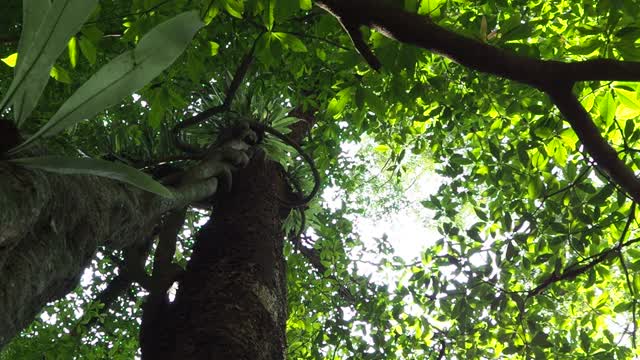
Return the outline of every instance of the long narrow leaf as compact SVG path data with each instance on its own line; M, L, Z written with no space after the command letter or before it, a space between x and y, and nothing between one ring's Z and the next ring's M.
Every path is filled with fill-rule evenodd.
M146 191L157 194L164 197L173 198L172 192L161 184L148 175L136 169L124 164L89 158L77 158L61 156L45 156L41 157L37 157L13 159L11 161L28 168L37 169L62 174L72 174L91 175L109 178L123 182L139 188Z
M69 38L79 30L97 4L98 0L56 0L48 9L42 19L34 18L32 22L42 21L34 37L30 28L26 35L27 39L20 43L23 53L19 53L15 76L0 106L2 110L10 101L14 107L15 120L19 126L31 113L35 107L48 81L51 68L57 58L67 45ZM25 15L29 16L38 10L31 7L47 4L44 0L24 3L29 6L29 10L25 10Z
M175 61L184 50L198 30L204 25L196 11L189 11L181 14L157 26L142 38L136 49L122 54L114 59L98 71L69 98L42 128L13 151L17 151L40 137L51 136L80 121L91 117L104 109L117 103L125 96L130 94L144 86Z
M21 34L18 47L18 53L22 56L26 53L28 49L35 41L38 30L51 6L50 0L23 0L23 18ZM25 63L21 61L16 64L15 72L17 73L23 65Z

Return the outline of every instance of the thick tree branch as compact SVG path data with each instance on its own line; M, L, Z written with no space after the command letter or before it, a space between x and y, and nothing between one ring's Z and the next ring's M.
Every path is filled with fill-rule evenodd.
M635 62L600 59L571 63L535 59L514 54L449 30L435 24L429 17L411 13L384 1L360 0L343 1L339 0L317 0L316 4L334 15L342 22L357 26L362 25L372 27L388 37L441 54L468 68L528 84L535 87L544 88L554 81L568 82L598 80L617 80L640 81L640 63Z
M28 170L7 162L0 162L0 187L4 190L0 200L0 261L0 347L7 343L13 336L29 324L46 303L59 299L77 286L83 268L87 266L100 245L113 249L122 248L140 242L150 234L162 213L178 206L176 201L160 197L136 188L109 179L86 175L61 175L35 170Z
M393 39L439 53L468 68L530 85L548 94L575 131L589 153L603 170L637 202L640 202L640 182L631 169L618 157L616 152L604 139L588 114L571 92L571 88L576 81L602 80L640 81L640 62L635 62L600 59L569 63L557 61L535 59L514 54L453 32L435 24L428 17L408 12L387 2L367 0L342 1L338 0L317 0L316 4L331 13L344 24L346 28L363 25L375 28L383 34Z
M613 148L601 135L599 130L594 123L589 115L572 92L570 84L562 86L558 85L554 89L550 89L548 93L554 103L567 120L590 155L596 162L599 168L603 170L619 185L623 188L626 193L634 199L634 201L640 203L640 182L631 169L619 158L617 153Z
M169 301L167 295L168 290L182 271L177 265L173 263L176 247L176 242L185 220L186 212L186 208L173 211L166 215L159 235L153 263L153 272L150 281L149 293L143 305L143 311L141 328L140 333L140 343L143 352L154 346L153 341L156 337L155 332L160 321L159 317L166 313L166 309L169 305Z

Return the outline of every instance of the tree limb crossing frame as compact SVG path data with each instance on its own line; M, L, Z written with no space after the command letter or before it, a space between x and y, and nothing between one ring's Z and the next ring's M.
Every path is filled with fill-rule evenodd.
M573 129L589 154L596 162L599 167L637 203L640 203L640 180L628 166L618 156L616 151L602 136L590 116L572 92L573 84L579 81L640 81L640 62L622 61L607 59L596 59L571 63L549 60L541 60L518 55L461 35L437 25L429 17L409 12L383 1L365 0L316 0L315 4L335 16L347 30L367 25L392 39L438 53L470 69L526 84L536 88L547 94ZM371 65L377 63L371 61L370 56L365 56L366 61ZM369 54L373 52L357 48L363 54ZM361 41L355 38L353 43L362 45Z

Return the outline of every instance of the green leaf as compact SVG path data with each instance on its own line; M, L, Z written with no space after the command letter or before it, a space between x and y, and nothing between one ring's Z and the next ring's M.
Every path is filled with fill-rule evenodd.
M149 82L175 61L178 56L182 53L197 31L204 25L195 10L181 14L157 26L142 38L136 48L121 55L114 59L102 68L75 92L60 108L45 125L16 149L20 149L41 137L51 136L80 121L91 117L106 108L116 103L123 97L137 90Z
M581 55L588 55L592 53L605 44L600 40L595 38L591 38L583 43L582 44L570 47L567 51L574 54Z
M86 36L81 36L79 40L79 46L82 54L87 60L91 65L94 65L96 61L96 49L92 41Z
M301 119L294 117L284 117L273 121L271 125L272 127L281 132L290 131L289 126L298 122L302 120Z
M621 88L614 88L614 90L616 97L619 101L619 105L616 111L616 116L620 119L635 119L640 113L640 100L637 95L637 92L628 90ZM626 133L628 137L632 133Z
M263 23L268 31L272 31L275 20L275 1L277 0L268 0L268 5L265 10L262 17L263 19Z
M11 67L15 67L18 57L18 53L14 53L4 58L0 59L1 60L6 64Z
M25 56L28 49L36 40L36 36L40 26L43 22L51 7L51 0L22 0L23 5L22 29L18 47L18 53Z
M97 159L87 158L78 158L59 156L44 156L42 157L37 157L14 159L10 161L32 169L37 169L62 174L78 174L100 176L120 181L167 198L173 198L172 192L161 184L148 175L136 169L124 164Z
M610 92L608 92L598 100L598 109L600 113L600 120L605 126L609 126L613 121L615 114L617 105Z
M423 15L434 17L438 17L440 14L440 9L442 5L445 1L443 0L422 0L418 9L418 14Z
M304 10L311 10L312 8L312 4L311 0L299 0L300 8Z
M47 1L25 1L24 21L29 23L29 29L21 37L19 49L19 56L14 78L4 98L0 104L0 109L4 109L9 102L13 104L16 123L20 126L31 113L35 107L47 83L50 71L56 59L67 45L69 38L77 32L88 17L97 4L97 0L56 0L51 7L46 7ZM49 10L45 14L35 15L45 9ZM39 27L34 36L32 27Z
M640 99L637 91L632 91L621 88L614 88L615 94L619 98L621 103L635 110L640 111Z
M213 41L209 41L210 49L210 55L212 56L216 56L218 53L219 49L219 45L218 43Z
M244 1L242 0L221 0L225 9L228 13L234 17L241 19L244 11Z
M306 47L302 41L296 36L291 34L280 32L275 32L271 35L279 40L283 45L286 48L290 49L294 52L306 52L308 51Z
M528 184L528 195L529 199L534 200L540 197L540 196L544 190L544 186L542 182L536 177L532 177Z
M282 22L287 19L294 15L296 11L300 10L300 5L299 0L275 0L276 5L274 10L274 14L275 18L278 22Z
M532 344L543 347L544 348L552 347L554 345L548 341L548 335L542 332L538 332L532 341Z
M209 25L212 21L218 14L219 13L219 9L217 7L213 6L212 6L208 8L207 12L204 17L203 22L206 24L204 25Z
M385 153L392 149L387 145L381 144L379 145L377 145L374 149L374 151L380 153Z
M604 188L589 199L589 203L590 203L597 206L601 206L605 200L607 200L613 193L615 189L615 188L612 184L607 184Z
M348 87L338 92L334 98L329 102L327 109L327 116L335 116L339 114L344 110L346 106L351 100L355 91L353 87Z
M75 68L77 64L78 56L78 43L77 38L74 36L69 40L68 45L68 53L70 61L72 68Z
M67 84L71 84L72 81L71 78L66 70L62 68L57 66L53 66L51 69L50 74L51 77L60 82Z

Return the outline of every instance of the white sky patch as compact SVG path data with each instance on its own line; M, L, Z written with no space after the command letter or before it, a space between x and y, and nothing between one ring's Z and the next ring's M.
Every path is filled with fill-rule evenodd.
M408 205L401 208L394 212L386 213L384 217L374 218L356 214L352 214L348 217L353 223L355 231L363 242L366 252L371 254L371 258L358 264L359 269L366 274L375 274L381 270L375 263L380 260L377 255L376 240L386 235L388 241L393 248L394 255L398 256L407 262L412 262L419 258L424 249L433 245L440 236L431 221L430 211L422 206L420 202L436 192L443 180L434 171L427 169L427 159L424 166L417 165L414 174L408 176L402 183L406 183L403 198L408 201ZM331 209L340 209L343 199L342 190L336 187L329 187L324 192L322 196L324 203ZM350 160L356 161L356 156L366 146L375 146L376 144L366 140L359 143L343 143L341 156ZM387 278L378 280L393 283L393 279L397 280L397 274L377 274ZM368 171L372 174L379 174L384 173L378 164L373 164Z

